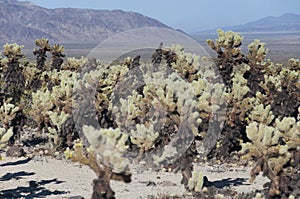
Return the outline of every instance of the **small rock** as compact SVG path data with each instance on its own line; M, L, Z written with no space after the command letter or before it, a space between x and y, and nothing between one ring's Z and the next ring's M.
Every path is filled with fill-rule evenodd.
M204 192L208 192L208 188L207 187L203 187L202 191Z
M34 155L33 154L29 154L28 153L27 158L31 158L30 159L34 157Z
M152 181L149 181L146 186L156 186L156 183Z
M16 146L13 146L9 148L6 152L6 156L9 157L21 157L25 155L24 149Z
M217 199L224 199L226 197L222 194L218 194L214 197Z

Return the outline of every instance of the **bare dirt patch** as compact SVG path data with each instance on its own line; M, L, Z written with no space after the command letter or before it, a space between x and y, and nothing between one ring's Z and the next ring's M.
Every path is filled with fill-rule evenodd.
M19 158L6 157L0 163L0 198L51 198L55 199L60 198L68 198L76 196L86 198L91 198L92 190L92 180L96 178L92 170L86 166L68 161L63 158L59 160L55 158L47 156L37 156L31 159L23 157ZM116 194L116 198L136 199L141 198L158 198L164 195L184 197L188 197L189 195L180 183L181 177L180 173L176 174L172 172L162 171L144 171L142 167L134 166L132 174L132 182L127 184L122 182L111 181L111 185ZM258 176L254 183L249 183L249 179L250 167L244 167L238 166L234 167L226 166L217 166L201 165L197 164L194 169L201 171L208 179L209 185L221 191L226 189L230 189L238 193L249 192L257 190L262 188L264 183L269 182L266 177Z

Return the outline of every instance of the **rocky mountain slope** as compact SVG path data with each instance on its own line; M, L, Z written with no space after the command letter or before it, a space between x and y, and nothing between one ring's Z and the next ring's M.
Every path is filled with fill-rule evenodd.
M31 42L38 38L44 37L54 41L100 41L116 33L135 28L146 27L158 27L169 28L168 26L154 19L142 15L142 14L131 12L125 12L121 10L103 10L81 9L67 8L49 9L37 6L29 2L22 2L14 0L0 0L0 43L11 42L22 42L26 41Z

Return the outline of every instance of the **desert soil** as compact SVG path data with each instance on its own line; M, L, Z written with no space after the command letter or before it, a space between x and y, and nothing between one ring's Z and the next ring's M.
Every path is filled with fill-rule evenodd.
M33 159L4 157L0 162L0 198L23 198L28 199L33 198L66 199L74 197L73 199L85 198L86 199L91 198L92 188L92 180L96 178L92 170L87 166L71 162L62 158L59 159L47 156L35 156ZM161 171L157 172L149 170L145 170L140 166L135 166L132 172L132 182L128 184L112 181L111 185L116 194L116 198L125 199L140 199L147 198L149 195L158 197L164 194L175 195L188 195L184 188L180 183L181 177L180 173L176 174L172 172ZM221 189L230 188L235 190L239 193L262 189L264 183L268 182L267 178L258 175L254 183L249 183L249 179L250 167L234 166L217 166L201 165L197 164L194 169L202 172L208 179L212 186Z

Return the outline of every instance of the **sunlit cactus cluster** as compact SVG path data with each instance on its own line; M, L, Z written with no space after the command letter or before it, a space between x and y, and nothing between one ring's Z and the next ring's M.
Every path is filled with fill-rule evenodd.
M183 47L176 45L163 47L162 43L153 53L151 63L142 63L138 54L134 57L129 57L122 61L106 64L96 59L78 58L65 58L63 46L56 44L51 46L46 38L37 39L35 43L38 48L33 51L36 61L27 60L22 53L22 46L15 44L6 44L1 58L0 103L0 150L12 145L18 140L25 129L37 129L35 138L42 136L47 137L51 153L63 152L67 158L88 165L95 171L97 178L94 182L93 198L114 198L115 194L110 185L110 180L131 181L131 165L144 161L148 167L157 169L168 168L173 171L182 173L182 182L187 190L196 196L203 191L204 179L202 172L192 170L198 158L206 160L218 159L224 161L233 154L243 158L247 162L256 162L250 174L252 182L261 171L271 182L265 197L284 198L300 196L299 188L300 178L299 170L300 160L300 67L299 60L295 58L289 59L290 65L274 63L266 59L268 50L265 44L256 39L248 45L247 53L241 50L243 36L236 32L218 30L218 38L207 40L208 45L218 54L215 58L203 58L185 51Z

